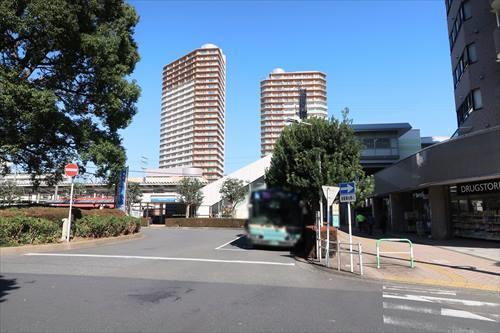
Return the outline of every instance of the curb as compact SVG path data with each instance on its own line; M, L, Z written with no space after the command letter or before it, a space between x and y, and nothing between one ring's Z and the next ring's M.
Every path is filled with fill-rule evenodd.
M16 247L0 247L0 257L6 255L16 255L28 253L33 252L39 252L63 250L69 250L86 248L98 246L103 245L109 245L126 241L140 239L144 238L144 234L140 232L134 234L115 237L101 238L97 239L85 240L80 240L68 243L47 244L35 245L27 245Z
M432 279L403 278L396 276L390 276L382 278L370 277L363 275L355 274L341 270L340 272L334 268L328 268L322 265L318 265L313 262L299 257L300 259L295 258L296 261L307 264L316 269L323 272L329 272L345 278L351 278L359 280L363 280L369 282L396 282L408 284L418 285L435 286L453 288L459 288L484 291L500 292L500 286L471 283L464 279L462 280L452 279L455 281L443 281Z

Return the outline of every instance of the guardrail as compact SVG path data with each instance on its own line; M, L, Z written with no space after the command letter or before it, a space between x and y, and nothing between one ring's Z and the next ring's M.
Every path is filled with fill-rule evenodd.
M414 269L414 255L413 246L412 242L408 239L386 238L385 240L384 238L376 241L376 255L377 267L379 270L380 266L380 255L381 253L386 254L409 254L410 256L410 267ZM405 242L409 244L411 250L402 252L401 251L395 252L381 252L380 249L380 244L383 242Z
M329 258L331 253L335 251L337 258L337 270L340 271L342 266L341 265L341 254L344 253L351 254L356 254L358 257L358 266L359 264L360 275L363 275L363 259L362 244L358 243L339 242L335 241L330 241L330 244L334 244L334 247L329 247L329 251L327 246L320 245L320 252L326 249L325 255L325 259ZM326 239L319 240L320 244L327 243ZM325 260L325 266L330 267L328 260ZM354 270L354 264L350 268L350 270L353 274ZM350 247L346 249L342 248L342 245L348 246ZM352 251L352 253L350 249L352 247L358 247Z
M337 270L340 271L341 269L341 253L348 253L352 255L353 252L358 254L358 262L360 271L360 275L363 275L363 262L362 251L362 247L361 243L353 243L335 242L336 243L337 257ZM348 245L350 249L342 249L342 245ZM354 263L351 267L350 265L350 271L354 273ZM357 246L357 250L351 251L352 246Z

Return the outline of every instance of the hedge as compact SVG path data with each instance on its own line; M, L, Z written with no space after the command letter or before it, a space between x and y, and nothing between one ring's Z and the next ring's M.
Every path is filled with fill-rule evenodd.
M89 237L94 238L107 237L111 237L129 234L139 232L141 227L141 220L136 218L127 216L118 217L116 216L109 216L89 215L83 217L75 222L74 234L78 237Z
M239 228L243 228L246 220L244 219L222 218L167 218L165 221L165 226L170 227L220 227Z
M52 243L60 241L62 230L62 218L67 218L68 208L40 207L31 207L33 208L9 209L4 209L0 210L0 246L12 246L30 244ZM122 211L109 209L97 210L83 210L75 209L74 214L75 219L72 224L72 233L74 237L93 238L110 237L139 232L141 227L142 219L126 216Z
M47 219L22 216L18 216L14 217L0 217L0 246L11 246L27 244L39 244L56 242L61 236L62 222L58 223Z

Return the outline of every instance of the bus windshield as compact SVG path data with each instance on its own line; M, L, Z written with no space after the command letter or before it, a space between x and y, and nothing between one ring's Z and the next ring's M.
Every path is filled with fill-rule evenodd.
M283 226L292 225L299 225L301 222L301 209L298 196L293 193L290 193L282 191L259 191L253 193L251 202L252 206L251 215L251 222L257 224L270 224Z

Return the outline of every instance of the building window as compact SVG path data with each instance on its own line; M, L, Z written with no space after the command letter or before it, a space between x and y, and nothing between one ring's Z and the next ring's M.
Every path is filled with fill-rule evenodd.
M472 16L472 10L470 2L470 0L465 0L461 5L456 18L455 19L453 25L451 29L449 38L450 44L450 48L453 49L453 47L457 38L459 32L463 22L471 18Z
M453 2L453 0L446 0L446 7L447 13L448 13L450 9Z
M454 84L455 88L456 88L466 69L470 65L478 61L476 48L474 43L473 43L466 46L453 72Z
M480 89L473 89L467 96L464 101L457 110L457 114L458 126L460 127L463 123L469 116L472 112L480 109L483 107L482 98L481 94Z

